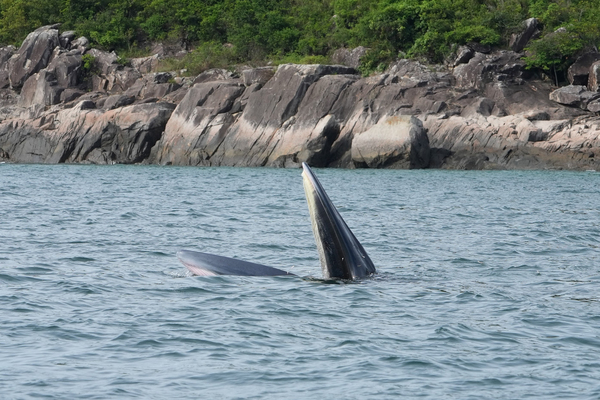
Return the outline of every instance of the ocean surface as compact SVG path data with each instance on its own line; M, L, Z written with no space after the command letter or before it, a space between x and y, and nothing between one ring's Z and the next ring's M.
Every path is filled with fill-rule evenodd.
M1 164L0 169L0 399L202 399L396 399L600 399L600 173L551 171L313 170L379 270L374 278L354 283L323 281L299 170L130 166L26 165ZM174 255L181 248L212 253L270 265L295 273L298 277L191 277Z

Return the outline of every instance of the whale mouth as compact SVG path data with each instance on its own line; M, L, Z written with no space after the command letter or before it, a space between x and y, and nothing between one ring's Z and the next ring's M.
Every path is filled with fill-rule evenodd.
M324 280L353 280L368 277L376 272L376 268L364 249L345 222L331 201L317 178L307 164L303 162L303 184L320 261ZM239 276L268 276L295 275L286 271L264 265L216 255L187 250L179 250L176 255L182 263L193 275L202 276L232 275Z
M329 279L346 279L350 280L362 278L372 275L376 272L376 268L364 249L345 222L329 198L318 179L307 164L303 162L303 184L311 219L311 223L318 251L324 278Z

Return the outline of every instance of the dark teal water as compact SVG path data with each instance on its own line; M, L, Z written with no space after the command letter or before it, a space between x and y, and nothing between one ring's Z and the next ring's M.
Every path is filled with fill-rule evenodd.
M0 399L52 398L231 399L333 398L356 399L425 398L436 399L596 399L600 397L600 174L593 172L504 172L315 170L326 190L379 269L378 277L358 283L323 283L299 170L183 168L139 166L4 165L0 165ZM254 261L292 271L301 277L258 278L244 277L190 277L174 255L180 247Z

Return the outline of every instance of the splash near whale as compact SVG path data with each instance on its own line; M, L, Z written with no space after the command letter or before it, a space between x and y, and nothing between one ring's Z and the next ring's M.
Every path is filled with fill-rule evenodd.
M376 268L363 247L352 232L343 219L309 166L303 162L302 167L303 184L311 219L312 227L319 255L324 279L336 279L353 280L368 277L376 272ZM176 255L192 274L200 276L230 275L249 276L269 276L294 275L283 270L259 264L226 257L188 250L180 250Z

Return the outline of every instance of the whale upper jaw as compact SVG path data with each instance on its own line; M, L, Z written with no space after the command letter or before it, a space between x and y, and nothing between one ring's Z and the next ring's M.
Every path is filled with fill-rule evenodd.
M368 277L376 272L376 268L363 247L349 228L331 201L315 175L307 164L303 162L303 183L311 219L313 231L318 251L324 278L329 279L346 279L350 280Z

